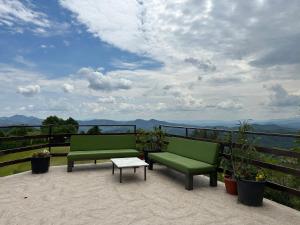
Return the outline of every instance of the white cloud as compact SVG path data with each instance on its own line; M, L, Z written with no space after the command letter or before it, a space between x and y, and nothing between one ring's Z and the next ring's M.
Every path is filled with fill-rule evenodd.
M123 58L109 62L118 70L105 72L107 68L103 69L82 68L77 74L51 79L41 73L13 68L0 67L0 87L6 98L18 101L14 90L18 86L22 87L34 81L43 88L43 92L34 99L41 102L50 97L57 100L65 83L73 86L72 95L68 95L68 102L76 107L85 101L86 107L79 107L77 114L81 117L89 117L97 115L119 118L130 115L134 118L141 115L146 117L187 118L237 119L242 118L269 118L273 116L295 116L295 109L271 115L270 108L286 105L297 105L299 85L299 60L300 16L299 12L300 2L292 0L287 2L279 1L231 1L227 2L206 0L164 0L115 1L103 0L60 0L61 5L72 12L74 19L73 24L83 24L89 32L100 40L121 49L149 57L152 62L160 62L162 67L148 70L142 69L148 62L141 60L136 61ZM29 24L34 32L44 36L58 24L49 21L51 28L17 20L5 20L1 16L3 26L11 26L20 33L26 28L19 29L18 23ZM281 87L262 88L261 81L270 84L280 83ZM21 4L35 13L37 9L26 2ZM29 99L20 98L27 102L20 106L31 104ZM268 104L260 105L265 98L269 100ZM48 48L49 44L44 42L40 47ZM59 33L70 25L65 23ZM40 16L49 20L45 14ZM75 112L73 107L69 113ZM10 101L6 100L8 107Z
M174 107L174 109L179 110L187 111L191 110L195 110L195 111L199 110L205 106L202 99L196 98L189 94L180 94L179 96L175 98L175 102L171 103L169 107L172 108Z
M70 45L70 42L66 40L63 40L63 44L67 47L71 46Z
M63 83L62 89L63 87L63 91L66 93L70 93L73 92L74 88L75 87L71 84L65 83L64 85Z
M4 28L11 33L24 33L24 31L30 31L39 36L44 36L46 37L56 35L63 35L70 31L70 24L61 21L51 20L46 13L39 11L32 1L26 0L27 1L15 0L0 0L0 26L6 27Z
M113 104L117 102L116 98L112 96L107 96L109 97L99 97L97 101L97 102L102 103L106 103Z
M274 84L276 85L266 86L264 87L266 88L271 92L269 98L268 103L270 106L281 107L296 107L300 106L300 95L292 94L288 93L280 84Z
M17 55L14 59L14 61L20 64L24 65L28 67L35 67L36 65L36 64L26 59L22 56L21 55Z
M45 44L42 44L41 46L40 44L40 48L46 49L49 48L55 48L55 46L51 44L49 45Z
M218 109L229 110L238 110L243 108L241 103L240 103L236 101L230 100L227 100L217 103L215 107L220 108Z
M130 80L122 78L119 78L115 76L102 74L100 71L96 71L90 68L83 68L78 71L78 73L87 79L89 83L89 88L90 88L94 90L111 91L120 90L127 90L131 88L132 84Z
M223 67L227 65L238 64L246 64L250 67L259 69L276 65L300 64L299 55L300 49L298 42L300 35L300 16L298 12L300 1L292 1L288 3L280 1L273 3L267 1L263 4L258 4L254 1L241 2L237 1L226 2L207 0L162 1L158 0L138 1L125 0L121 2L105 0L101 1L93 0L80 1L76 0L60 0L61 5L73 12L77 20L86 26L87 30L104 41L122 49L137 53L146 55L163 62L166 66L179 67L191 65L198 69L205 74L221 72L225 75L232 73Z
M107 108L100 104L95 102L86 102L88 103L83 103L82 106L86 108L93 113L97 113L104 112L108 109Z
M17 89L17 93L22 94L22 95L27 97L31 97L39 93L40 91L40 86L38 85L29 85L25 86L19 86Z
M92 33L106 42L114 45L123 49L135 52L142 52L144 48L140 46L145 42L143 33L141 32L142 26L141 22L138 18L142 15L143 11L140 9L138 1L125 0L123 1L113 2L108 0L98 1L80 1L74 0L66 1L62 0L60 2L63 6L76 13L76 16L79 21L87 26L88 31Z
M0 0L0 24L5 25L12 27L21 24L28 23L33 25L37 27L37 29L42 29L49 28L50 26L50 22L47 18L47 16L43 13L35 11L29 7L30 6L23 4L25 3L17 0Z

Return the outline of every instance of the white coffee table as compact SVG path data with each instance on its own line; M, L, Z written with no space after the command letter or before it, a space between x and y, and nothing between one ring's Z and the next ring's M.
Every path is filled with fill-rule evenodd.
M146 169L148 165L146 162L136 157L131 157L129 158L112 158L111 160L113 165L112 170L112 174L114 174L114 167L116 166L120 171L120 183L122 183L122 169L125 168L132 168L134 169L134 173L136 172L136 168L143 166L144 168L144 179L146 182Z

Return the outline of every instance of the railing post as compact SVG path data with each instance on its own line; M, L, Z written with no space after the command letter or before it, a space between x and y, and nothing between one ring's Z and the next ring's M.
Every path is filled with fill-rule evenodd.
M49 143L48 141L49 144L48 149L51 154L52 137L52 129L53 125L49 125L48 136Z
M185 128L185 136L188 137L188 128Z
M137 128L136 130L136 125L134 125L134 132L136 135Z

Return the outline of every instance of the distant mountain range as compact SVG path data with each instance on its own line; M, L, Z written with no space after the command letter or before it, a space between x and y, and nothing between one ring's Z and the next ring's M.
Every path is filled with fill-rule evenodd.
M13 115L15 116L5 117L0 117L0 126L15 125L39 125L41 124L43 120L36 117L31 116L17 115Z
M159 126L160 124L169 125L184 125L184 124L165 122L167 121L161 121L152 119L148 120L138 119L130 121L121 121L102 119L93 119L91 120L77 120L80 125L136 125L138 129L139 128L146 129L151 129L155 126ZM39 118L30 116L30 117L22 115L13 115L15 116L7 117L0 117L0 126L19 125L41 125L43 120Z
M148 130L160 124L166 125L181 126L209 127L226 128L236 128L238 121L218 121L214 120L206 121L205 120L201 121L197 120L193 121L163 121L152 119L148 120L138 119L130 121L120 121L101 119L93 119L91 120L78 120L80 125L118 125L122 124L125 125L137 125L137 128L140 128ZM292 118L290 119L283 119L263 121L251 121L255 130L257 131L272 132L278 132L293 133L300 130L300 118ZM23 124L26 125L40 125L43 120L39 118L31 116L30 117L22 115L15 115L10 117L0 117L0 126L15 125L19 125Z

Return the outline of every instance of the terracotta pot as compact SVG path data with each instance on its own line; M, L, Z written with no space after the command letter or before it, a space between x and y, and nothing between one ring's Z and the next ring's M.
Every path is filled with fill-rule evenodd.
M227 193L234 195L237 195L238 194L237 189L237 184L236 180L231 177L232 176L226 175L225 174L224 181Z

